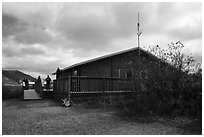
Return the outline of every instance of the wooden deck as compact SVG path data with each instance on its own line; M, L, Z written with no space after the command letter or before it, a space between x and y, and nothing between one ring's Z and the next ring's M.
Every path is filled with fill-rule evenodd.
M42 99L39 94L34 90L36 89L31 89L27 90L24 90L24 100L37 100Z

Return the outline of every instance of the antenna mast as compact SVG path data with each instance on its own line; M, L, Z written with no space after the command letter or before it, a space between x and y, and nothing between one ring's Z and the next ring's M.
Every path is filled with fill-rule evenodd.
M138 74L139 72L138 76L139 80L138 78L138 91L140 92L141 91L141 87L140 82L141 82L140 73L140 48L139 50L140 44L140 39L139 38L141 34L142 33L140 29L139 18L139 11L138 14L138 20L137 27L138 31L137 29L138 33L137 31L138 39L138 44L137 42L138 48L138 71L139 69Z
M137 29L138 33L137 31L138 38L138 41L137 46L139 47L140 46L140 42L139 38L141 34L140 28L138 27L140 27L139 20L139 11L138 13L138 20L137 27L138 31Z

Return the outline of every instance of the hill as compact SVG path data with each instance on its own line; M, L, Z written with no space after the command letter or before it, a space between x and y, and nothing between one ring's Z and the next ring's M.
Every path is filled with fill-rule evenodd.
M17 70L2 70L2 82L6 84L7 82L7 84L10 83L17 84L19 81L24 79L25 78L26 78L30 81L35 82L37 79L29 75Z
M10 79L4 75L2 75L2 85L8 85L13 86L17 86L20 85L16 82Z
M29 75L17 70L4 70L3 68L2 73L2 99L7 99L18 98L22 98L24 93L23 88L20 84L19 82L21 79L21 81L25 78L29 79L28 80L33 82L37 80L38 79L36 79Z

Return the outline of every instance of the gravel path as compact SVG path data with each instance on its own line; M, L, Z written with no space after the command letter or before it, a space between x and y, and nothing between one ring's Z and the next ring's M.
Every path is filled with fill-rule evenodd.
M81 104L77 105L67 108L60 106L55 102L51 100L38 100L28 101L10 100L2 101L2 135L9 135L13 134L24 135L28 134L29 135L33 134L38 135L47 135L52 134L56 135L61 134L82 135L84 134L95 135L99 134L118 135L116 134L125 135L151 135L160 134L164 135L173 134L187 134L182 126L176 123L169 122L165 120L153 121L149 122L145 121L128 119L127 117L123 117L119 116L117 111L113 109L101 107L95 108L87 107L88 105Z

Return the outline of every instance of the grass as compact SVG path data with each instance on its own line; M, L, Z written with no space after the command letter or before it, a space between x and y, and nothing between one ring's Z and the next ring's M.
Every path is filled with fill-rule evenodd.
M66 108L61 106L57 103L51 100L35 100L31 101L11 100L4 100L2 103L2 134L5 135L51 135L92 135L153 135L157 134L162 135L187 134L201 134L200 125L196 125L196 121L190 120L188 119L183 121L181 118L170 120L165 118L163 119L156 117L149 118L141 117L132 117L126 116L123 112L119 112L118 110L104 104L98 105L89 105L86 103L75 104L71 107ZM192 122L195 122L193 125L197 127L198 131L189 130L191 127Z

